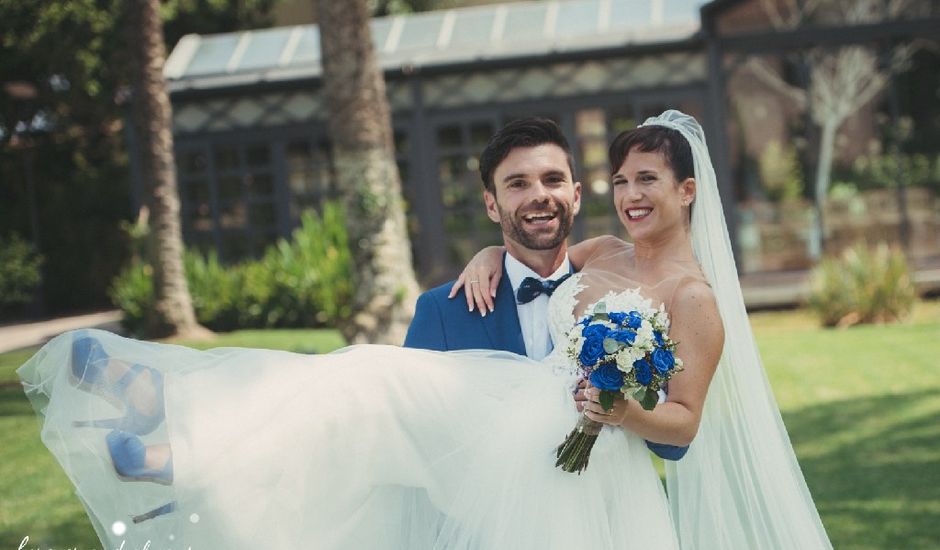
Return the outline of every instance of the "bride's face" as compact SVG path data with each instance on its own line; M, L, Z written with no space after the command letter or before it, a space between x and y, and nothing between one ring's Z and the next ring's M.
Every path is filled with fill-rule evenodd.
M658 152L642 152L635 148L629 152L620 168L613 175L614 201L620 220L635 243L653 240L677 230L685 230L689 221L689 208L695 193L695 182L692 177L679 182L664 156Z

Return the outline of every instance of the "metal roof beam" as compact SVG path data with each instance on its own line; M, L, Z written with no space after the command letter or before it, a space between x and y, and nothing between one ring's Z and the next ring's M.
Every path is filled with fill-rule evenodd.
M712 36L711 39L717 41L723 51L750 54L772 53L789 50L798 50L821 46L841 46L919 37L937 40L940 24L940 17L932 17L922 19L882 22L873 24L850 26L822 26L806 27L783 32L768 32Z

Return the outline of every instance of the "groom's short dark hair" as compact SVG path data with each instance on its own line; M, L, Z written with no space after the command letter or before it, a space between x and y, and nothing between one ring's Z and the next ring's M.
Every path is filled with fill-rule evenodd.
M649 125L622 132L613 141L609 149L610 174L617 172L623 164L631 150L635 148L642 152L657 152L663 155L667 164L673 171L678 183L694 176L693 156L688 141L676 130L663 126Z
M545 144L555 144L564 150L572 176L574 178L574 163L569 144L562 131L556 122L550 119L538 117L528 117L514 120L497 131L490 139L481 154L479 165L481 178L485 189L492 193L495 191L493 177L496 168L509 154L513 149L534 147Z

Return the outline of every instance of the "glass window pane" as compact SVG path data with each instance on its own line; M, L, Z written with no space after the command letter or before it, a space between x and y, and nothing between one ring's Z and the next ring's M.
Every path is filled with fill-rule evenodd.
M474 44L483 45L489 44L495 15L494 10L458 10L449 45L451 47L469 46Z
M470 125L470 142L473 147L479 149L478 153L481 152L492 136L496 132L493 124L489 122L475 122Z
M547 5L540 3L526 4L506 4L507 14L502 38L516 42L539 39L544 36L544 29L547 10Z
M184 190L184 195L187 200L192 203L197 203L210 200L209 184L207 180L203 179L187 179L182 181L182 186Z
M227 34L208 37L203 37L195 54L185 71L185 75L209 74L225 72L227 64L238 43L239 34Z
M407 188L410 180L409 163L405 161L400 161L396 163L398 167L400 178L402 182L403 186Z
M592 33L596 31L598 27L599 11L599 4L598 0L575 1L560 3L556 21L556 33L568 36L578 36Z
M621 132L635 128L638 124L634 116L631 108L625 106L618 109L612 109L608 111L608 126L609 128L608 141L612 141L613 138Z
M222 200L237 199L241 199L243 196L243 180L241 176L234 175L232 176L224 176L219 178L219 196Z
M222 239L221 254L223 260L231 262L250 257L252 253L252 244L249 240L247 235L242 231L236 231L232 232L225 232Z
M454 124L442 126L437 129L437 142L439 146L446 147L451 147L463 145L462 133L460 125Z
M277 67L281 53L286 45L293 28L278 28L273 29L254 31L250 34L250 41L237 68L239 70Z
M270 163L270 147L267 145L253 145L247 147L245 152L246 154L246 162L247 166L262 166L267 167Z
M309 165L311 155L309 142L305 141L293 141L288 143L286 151L287 155L287 159L290 169L304 169Z
M411 15L406 18L397 49L401 50L418 48L423 49L435 47L441 29L443 18L442 14L421 14L419 15Z
M207 167L207 159L205 151L201 150L180 151L178 158L180 174L184 176L197 175L204 173Z
M438 177L442 184L447 185L457 183L462 178L466 163L464 156L459 154L455 155L449 155L443 156L439 159L438 168Z
M275 192L274 185L274 179L272 175L268 173L254 173L245 176L245 182L249 192L252 196L256 197L273 198Z
M240 169L240 163L238 151L235 147L229 146L225 146L221 147L216 147L214 151L214 159L216 171L234 171Z
M396 130L394 133L394 141L396 154L400 156L405 155L409 152L411 143L409 134L407 132L400 130Z
M229 202L221 204L220 219L220 226L223 228L239 228L246 226L246 208L244 202Z
M695 22L699 22L699 10L702 3L700 0L664 0L663 14L665 23L677 23L690 21Z
M321 55L320 48L319 28L309 26L304 28L294 53L288 64L289 66L294 65L314 64L319 61Z
M215 248L211 232L199 231L192 231L187 237L187 246L197 249L203 256L207 256L209 252Z
M370 21L371 30L374 46L379 51L383 49L389 34L393 18L389 17L383 18L375 18Z
M251 205L250 212L250 222L252 227L257 228L270 228L276 226L277 218L275 202L259 202Z
M610 14L610 29L622 28L647 27L651 23L652 17L652 3L647 0L611 0Z
M213 221L210 208L208 203L200 203L193 206L190 210L190 216L192 220L192 228L199 231L211 231L213 227Z

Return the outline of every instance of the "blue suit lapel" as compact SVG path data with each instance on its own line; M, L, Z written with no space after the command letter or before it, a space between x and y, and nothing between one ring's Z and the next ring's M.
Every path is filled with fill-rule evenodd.
M496 310L482 319L485 328L492 342L494 348L508 351L522 355L526 355L526 351L517 311L513 290L508 276L506 276L504 266L504 275L499 284L494 304Z

